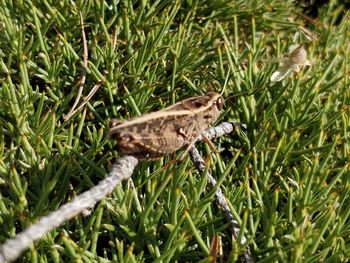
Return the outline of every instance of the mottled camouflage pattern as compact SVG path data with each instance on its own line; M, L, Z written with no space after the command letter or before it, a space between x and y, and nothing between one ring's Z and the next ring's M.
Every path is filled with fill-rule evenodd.
M112 120L110 126L110 133L111 137L117 140L117 146L119 151L123 154L130 154L140 159L151 158L157 158L174 152L184 146L189 144L206 129L217 120L223 105L223 101L221 95L210 91L207 95L189 98L179 102L162 110L144 115L140 117L134 118L124 122L117 120Z

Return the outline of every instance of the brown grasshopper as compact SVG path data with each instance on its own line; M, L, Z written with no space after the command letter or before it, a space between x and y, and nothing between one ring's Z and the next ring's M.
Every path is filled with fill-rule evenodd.
M112 119L110 123L110 136L117 140L117 148L123 154L129 154L141 159L151 158L152 159L173 153L182 147L187 145L187 150L192 146L196 138L206 129L216 121L219 116L223 106L223 100L220 94L210 91L207 95L194 97L186 99L164 109L122 122L116 119Z

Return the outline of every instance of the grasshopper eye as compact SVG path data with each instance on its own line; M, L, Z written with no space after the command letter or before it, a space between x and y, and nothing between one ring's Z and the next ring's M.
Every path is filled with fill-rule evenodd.
M109 127L110 129L119 125L123 122L122 121L118 119L111 119L109 125Z
M194 107L199 109L200 108L203 106L203 103L199 101L195 101L193 105L194 105Z
M223 108L223 100L220 96L216 101L216 104L219 110L221 111Z

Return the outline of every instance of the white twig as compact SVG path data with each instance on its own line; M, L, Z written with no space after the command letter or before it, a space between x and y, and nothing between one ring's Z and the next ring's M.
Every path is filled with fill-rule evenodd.
M32 225L22 232L16 235L14 238L7 241L0 247L0 262L12 261L19 257L23 251L27 249L35 241L40 239L45 234L61 224L65 221L70 219L87 209L91 209L99 201L104 197L112 192L116 186L123 180L130 178L134 169L138 162L136 158L132 156L123 156L115 162L109 175L97 185L89 190L78 196L71 202L64 205L57 210L43 217L36 223Z
M234 238L237 239L239 235L240 229L238 222L235 219L232 213L220 188L217 188L215 193L217 205L221 208L226 218L230 225ZM213 139L235 131L238 128L243 126L237 123L229 123L225 122L213 128L209 129L204 132L209 139ZM191 147L189 151L190 156L192 161L196 167L199 172L202 173L205 171L205 163L198 151L195 147ZM249 263L254 262L250 252L250 248L247 245L247 250L242 256L241 261ZM208 180L208 184L210 189L214 189L217 184L216 180L208 171L206 174ZM242 235L241 242L242 245L246 245L247 241L244 235ZM197 142L201 140L201 135L200 138L197 138Z
M236 130L243 128L244 129L246 128L245 124L241 124L236 122L224 122L215 127L207 129L208 130L204 131L204 135L209 139L212 139L223 136L227 134L229 134ZM201 135L199 136L198 136L196 140L197 142L202 141L203 141L203 137Z

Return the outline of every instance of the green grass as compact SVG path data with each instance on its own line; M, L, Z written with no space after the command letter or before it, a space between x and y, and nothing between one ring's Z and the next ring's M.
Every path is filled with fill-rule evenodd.
M229 136L213 141L222 154L211 154L208 146L200 145L201 154L208 160L212 174L219 180L224 177L221 187L237 219L243 225L255 262L331 262L350 261L350 207L347 203L350 189L350 131L349 48L350 16L342 1L332 1L320 7L314 25L297 14L307 12L293 1L135 1L116 1L109 3L98 1L1 1L0 8L0 243L4 242L40 218L96 184L106 176L118 154L114 148L116 142L108 138L108 123L111 118L125 119L162 108L184 98L203 93L210 89L224 90L225 112L220 121L236 120L247 125L246 141ZM48 234L22 255L21 261L28 262L186 262L209 262L208 250L214 233L222 237L224 261L234 261L246 249L235 242L221 210L215 204L213 194L206 189L206 178L199 175L189 159L164 171L159 168L176 157L170 156L158 161L144 161L136 168L132 180L124 183L95 207L88 217L78 216ZM301 32L301 26L307 26L317 38L309 43L301 33L297 43L307 42L308 56L313 65L280 82L272 83L269 78L279 65L265 62L287 54L296 32ZM84 95L101 79L101 87L84 109L68 121L64 121L62 116L68 113L78 93L79 80L83 71L83 44L78 11L83 15L89 56ZM253 95L233 95L254 91Z

